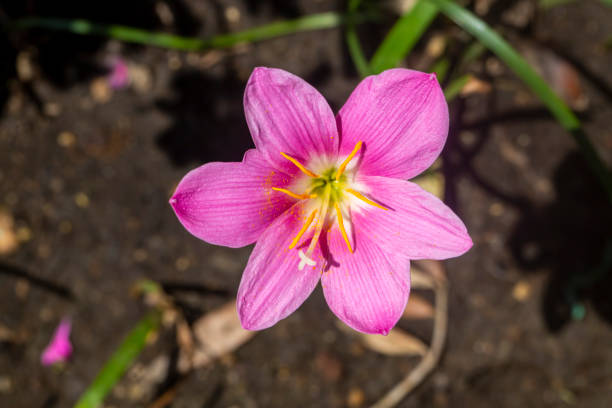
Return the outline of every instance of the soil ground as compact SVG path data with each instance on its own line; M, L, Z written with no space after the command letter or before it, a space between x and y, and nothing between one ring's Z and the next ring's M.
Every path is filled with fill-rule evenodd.
M183 229L166 203L176 184L189 169L208 161L237 161L252 144L242 112L242 92L253 66L283 67L311 82L338 110L359 80L347 54L341 29L288 36L228 51L191 54L58 33L11 33L2 39L2 114L0 118L0 207L13 219L20 242L18 249L0 257L0 328L13 334L0 340L0 407L71 407L124 336L148 308L130 293L134 282L145 277L161 282L180 302L190 321L234 297L251 248L233 249L212 246L195 239ZM459 98L451 104L451 133L444 154L446 200L464 220L476 245L467 255L445 262L451 286L448 343L439 368L400 407L609 407L612 402L612 313L610 264L601 263L612 232L609 206L571 139L513 74L489 54L470 64L469 71L492 84L492 92ZM353 335L339 330L318 289L297 312L219 361L184 378L171 373L151 390L142 390L133 369L105 401L108 407L144 407L171 386L177 389L171 407L355 407L376 401L417 363L415 358L383 356L364 348ZM577 68L590 106L581 114L586 131L608 163L612 163L612 50L603 44L612 36L612 10L593 0L585 0L534 12L521 24L507 17L532 1L495 1L485 17L518 46L551 51ZM344 7L336 2L185 1L168 2L176 33L201 36L247 28L275 20ZM164 30L163 13L150 2L63 2L52 11L45 1L33 1L6 7L8 17L30 14L76 17ZM74 355L63 371L41 366L38 358L61 317L72 316ZM107 94L99 79L109 58L120 55L140 74L138 85ZM165 330L138 360L137 368L147 371L160 356L173 361L176 351L172 333ZM441 16L427 35L446 34L455 38L457 50L470 41ZM359 28L369 53L390 25L384 22ZM405 65L424 69L426 39Z

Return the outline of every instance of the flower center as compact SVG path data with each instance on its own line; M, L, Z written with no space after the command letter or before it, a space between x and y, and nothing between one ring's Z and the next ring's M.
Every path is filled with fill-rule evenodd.
M384 210L388 209L373 201L351 187L351 183L345 172L348 165L361 148L363 142L359 141L351 152L338 167L332 167L324 171L320 175L310 170L297 160L281 151L281 155L291 162L310 178L308 185L303 193L297 193L282 188L272 187L273 190L281 192L299 200L315 200L315 209L310 213L301 229L289 245L289 249L293 249L314 222L314 232L306 252L300 249L298 253L300 258L299 271L307 265L315 267L317 262L311 258L313 252L325 226L328 216L335 214L339 229L350 252L354 252L344 225L342 204L346 203L346 193L366 203ZM348 205L343 205L345 212L348 212Z

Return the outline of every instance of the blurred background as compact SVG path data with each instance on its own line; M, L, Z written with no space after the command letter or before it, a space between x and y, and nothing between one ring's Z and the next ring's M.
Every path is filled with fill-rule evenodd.
M394 25L420 6L421 33L400 32L396 39L414 38L414 44L389 44L391 65L436 72L449 97L451 129L442 158L422 183L441 197L463 218L476 245L466 255L443 263L449 285L446 345L435 370L396 406L406 407L609 407L612 403L612 210L603 175L595 173L590 147L609 169L612 158L612 8L607 0L477 0L458 3L502 36L576 113L581 122L580 134L551 114L542 100L492 48L456 24L440 1L441 12L421 8L429 1L276 1L228 0L56 1L0 1L0 399L0 407L72 407L127 336L154 310L164 310L163 318L141 330L143 345L127 361L126 374L108 387L104 407L359 407L372 405L416 367L425 351L392 352L403 344L373 345L357 334L340 328L318 288L298 311L275 326L248 338L218 324L235 324L231 305L251 248L231 249L209 245L185 232L167 202L177 183L188 170L209 161L239 161L252 142L243 116L242 98L246 81L255 66L278 67L299 75L318 89L337 112L363 75L379 71L386 63L364 67L359 56L371 59ZM428 347L431 343L433 293L416 291L420 308L399 322L399 328ZM71 318L73 354L63 365L42 366L39 358L62 318ZM292 22L314 15L313 29L304 30L289 22L284 36L270 30L270 38L240 37L240 32L279 21ZM205 341L223 350L185 364L184 350ZM167 41L145 34L125 42L130 28L176 35ZM224 34L226 43L196 43L189 50L178 38L209 39ZM109 30L107 25L121 25L128 30Z

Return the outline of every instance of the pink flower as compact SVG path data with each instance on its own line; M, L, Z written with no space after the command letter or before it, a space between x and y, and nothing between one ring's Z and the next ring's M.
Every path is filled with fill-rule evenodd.
M413 183L403 180L414 177L430 166L442 150L448 131L448 108L435 75L403 69L394 69L363 79L335 118L325 99L310 85L298 77L279 69L256 68L249 79L244 96L245 115L256 149L247 151L241 163L208 163L188 173L180 183L170 202L183 226L196 237L213 244L235 247L256 243L242 277L237 298L237 309L244 328L254 330L270 327L296 310L321 280L324 294L330 308L344 323L361 332L387 334L400 318L410 294L410 259L444 259L461 255L473 245L464 224L445 204Z
M111 64L111 69L107 77L108 83L110 87L117 90L125 88L129 83L129 68L125 61L120 58L116 58Z
M41 363L44 365L51 365L55 363L67 361L72 352L72 347L69 338L71 327L71 323L69 319L66 318L61 321L54 334L52 339L41 355Z

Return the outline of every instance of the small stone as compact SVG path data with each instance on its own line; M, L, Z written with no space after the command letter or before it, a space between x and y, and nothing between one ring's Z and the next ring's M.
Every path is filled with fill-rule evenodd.
M489 214L495 217L497 217L501 216L504 212L504 205L498 202L495 202L490 205L489 210Z
M65 221L60 222L59 228L59 232L64 235L70 233L72 230L72 223L69 221L65 220Z
M352 408L356 408L362 406L365 400L365 396L364 391L359 388L355 388L355 387L350 389L348 394L347 397L347 405Z
M427 44L426 49L426 54L431 58L436 58L440 57L443 53L446 47L446 36L438 34L432 37Z
M32 56L29 51L22 51L18 53L16 60L16 69L18 78L23 82L31 81L34 75L34 68L31 60Z
M477 140L477 137L475 133L471 131L470 131L465 130L460 132L459 137L460 142L466 147L470 147L474 146Z
M182 62L179 56L177 55L170 55L168 59L168 67L172 70L177 70L181 68L182 66Z
M3 255L9 254L13 252L17 249L19 242L18 237L14 230L14 225L13 218L7 213L0 211L0 254Z
M47 244L41 243L37 248L37 253L38 257L42 259L48 259L52 252L51 247Z
M16 281L15 286L15 293L17 297L21 300L25 300L29 292L30 288L30 283L26 280L22 278L21 278Z
M49 102L44 104L43 108L43 112L46 116L51 117L56 117L60 115L62 109L60 104L53 102Z
M240 19L241 15L240 11L237 7L233 6L232 6L225 8L225 16L228 22L232 24L237 24Z
M20 242L26 242L32 239L32 233L31 229L26 226L22 226L17 229L16 234L17 240Z
M74 196L74 200L77 206L81 208L85 208L89 207L90 202L89 197L85 194L86 193L80 192Z
M188 269L191 265L191 262L189 258L183 256L178 258L175 263L175 266L178 271L184 271Z
M58 135L57 142L61 147L67 148L71 147L75 144L76 140L76 136L71 132L67 131L63 131Z
M512 290L512 295L515 300L519 302L524 302L529 298L531 291L531 286L527 281L521 280L515 284Z
M143 262L148 258L148 254L146 250L141 248L137 249L133 252L133 259L137 262Z
M109 101L111 97L112 91L108 84L106 77L101 77L93 80L90 84L90 94L93 100L98 103L105 103Z
M144 93L150 90L152 86L152 77L150 71L145 67L140 65L134 64L130 64L130 79L132 87L139 93Z
M5 394L9 393L12 389L12 381L10 377L6 376L0 376L0 393Z

